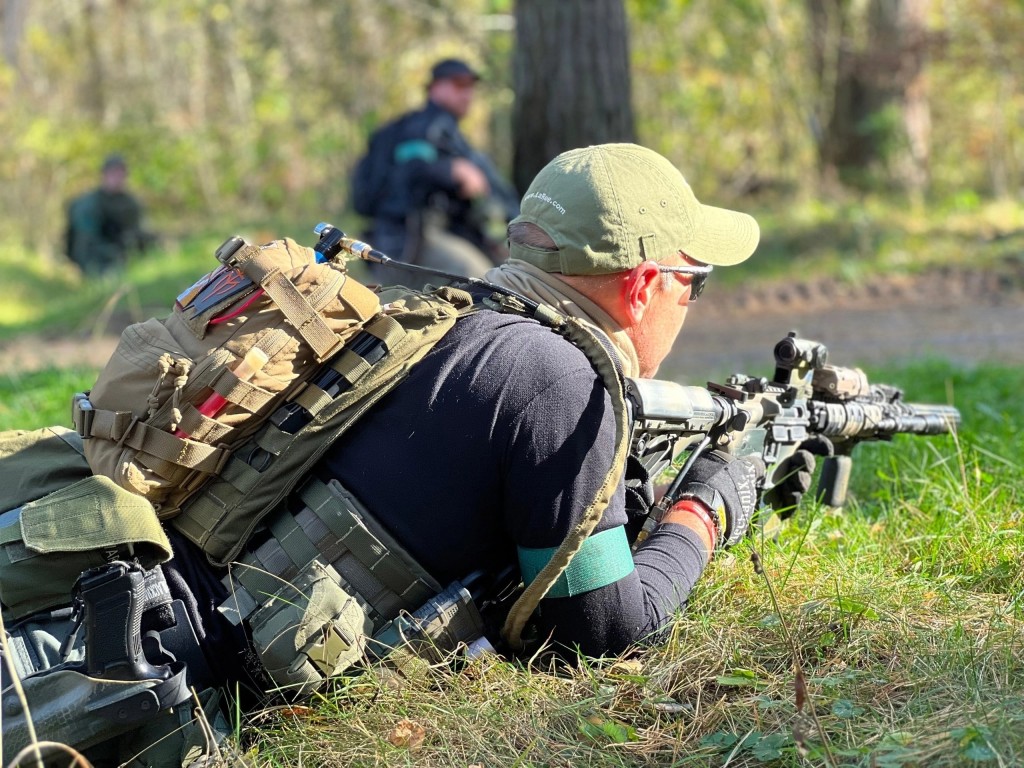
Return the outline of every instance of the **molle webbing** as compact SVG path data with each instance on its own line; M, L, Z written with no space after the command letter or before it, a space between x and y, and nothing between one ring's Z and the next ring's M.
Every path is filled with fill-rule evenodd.
M339 374L344 383L337 391L345 391L355 385L371 368L373 363L380 359L387 350L395 349L405 332L401 325L392 317L382 314L361 331L376 340L375 344L363 346L361 351L356 349L356 343L345 349L328 366ZM332 403L334 398L323 389L317 386L315 379L306 385L293 401L304 408L313 420Z
M248 441L238 446L209 483L185 504L172 524L207 553L208 558L214 565L225 565L238 558L244 546L260 524L307 476L325 452L365 412L407 377L409 370L430 351L462 315L476 310L467 292L449 288L431 295L393 289L380 294L386 310L366 325L327 366L323 366L290 400L278 408Z
M343 589L363 605L377 627L400 612L415 610L441 588L369 515L359 502L333 479L328 485L312 477L298 493L305 506L295 514L283 509L271 518L269 525L270 536L257 547L244 553L224 581L232 594L218 609L235 623L248 618L269 596L279 592L283 584L290 583L302 569L315 559L331 565L341 578Z

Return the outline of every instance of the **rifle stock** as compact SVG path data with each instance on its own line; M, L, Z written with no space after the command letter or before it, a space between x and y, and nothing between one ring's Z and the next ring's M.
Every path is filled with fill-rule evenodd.
M845 503L852 464L850 453L859 442L891 439L896 434L936 435L951 432L960 422L960 414L955 407L905 402L902 390L886 384L870 384L862 370L828 365L828 350L822 343L800 338L793 331L775 346L775 373L771 379L735 374L721 384L711 383L705 388L652 379L626 379L626 395L633 412L632 450L654 479L683 451L698 452L710 447L738 456L757 454L768 466L761 493L771 490L785 479L784 461L804 446L824 457L816 497L829 506L840 507ZM657 506L662 510L669 508L683 479L687 463Z

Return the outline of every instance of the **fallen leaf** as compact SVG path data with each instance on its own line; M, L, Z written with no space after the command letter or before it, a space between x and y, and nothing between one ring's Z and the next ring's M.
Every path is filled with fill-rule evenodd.
M426 731L424 727L417 723L406 719L404 719L398 722L387 738L392 745L409 749L414 750L421 746L425 738Z
M643 665L638 660L621 660L616 662L610 667L609 672L614 675L631 676L640 676L643 672Z
M807 698L807 689L806 682L802 670L797 669L794 681L795 697L796 708L798 713L802 712Z

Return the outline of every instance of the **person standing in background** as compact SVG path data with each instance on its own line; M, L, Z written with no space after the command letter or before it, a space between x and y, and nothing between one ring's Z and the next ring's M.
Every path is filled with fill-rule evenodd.
M480 75L462 60L444 59L433 66L427 90L427 102L421 109L405 114L374 132L367 151L356 167L352 180L351 197L355 211L373 220L367 238L377 248L399 260L476 278L504 259L503 239L488 235L489 222L496 221L501 229L519 213L518 193L497 172L491 159L471 145L458 126L471 109ZM409 272L386 267L377 267L373 276L383 283L419 284L424 280L437 283L442 279L421 278Z

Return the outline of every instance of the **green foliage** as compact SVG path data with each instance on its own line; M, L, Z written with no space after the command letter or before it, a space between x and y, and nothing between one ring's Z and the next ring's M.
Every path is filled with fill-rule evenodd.
M70 426L70 415L71 403L74 393L88 388L95 379L97 371L87 368L69 368L58 370L49 370L26 374L9 372L0 377L0 431L22 429L26 430L55 425Z
M37 253L56 253L65 200L96 183L99 161L110 150L122 151L131 162L131 180L160 229L177 234L218 221L337 216L346 206L348 171L373 126L420 101L426 69L440 55L462 55L481 65L488 75L466 129L509 170L514 4L506 0L368 4L352 0L326 4L311 0L237 7L219 0L126 4L104 0L88 4L30 4L18 42L21 57L0 67L0 126L11 149L0 160L0 239L15 238ZM631 26L633 101L641 140L676 161L694 182L699 196L727 202L753 195L785 198L815 189L821 112L830 99L812 65L808 5L802 0L718 3L695 0L625 0ZM931 202L982 205L992 197L1013 197L1022 184L1021 130L1024 101L1015 64L1023 57L1024 17L1019 4L985 0L955 0L927 19ZM900 111L891 104L869 115L857 128L872 139L884 161L864 170L875 191L892 188L902 172L909 146ZM863 44L866 4L841 4L851 16L848 46Z

